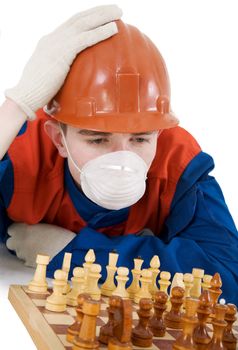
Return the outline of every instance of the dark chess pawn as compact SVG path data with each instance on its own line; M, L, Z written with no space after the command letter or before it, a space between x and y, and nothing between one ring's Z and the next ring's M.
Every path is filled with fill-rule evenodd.
M210 350L226 350L226 349L223 345L222 340L224 331L226 326L227 326L227 322L224 320L225 314L227 310L227 306L226 305L216 304L214 308L215 313L213 319L212 318L213 332L213 336L211 342L208 344L207 349Z
M237 307L233 304L227 304L227 310L225 316L225 320L227 323L227 325L224 331L223 336L223 344L226 348L228 350L235 350L236 348L237 343L237 339L233 333L232 328L233 324L236 320L237 319L236 315L237 311Z
M166 331L166 327L163 318L163 314L166 309L166 305L168 298L168 296L165 292L159 291L155 293L154 298L154 313L153 317L149 320L149 327L155 337L162 337L165 335Z
M141 298L139 302L139 309L137 312L139 317L139 321L137 325L132 331L132 335L131 339L133 345L138 346L143 348L150 347L152 346L153 334L149 328L148 326L149 320L150 319L152 315L151 310L153 306L151 299L145 298Z
M91 300L91 298L89 294L83 293L78 295L77 300L78 305L76 308L76 312L77 314L75 322L70 326L68 327L67 332L66 338L68 342L73 343L75 337L79 332L83 316L82 308L85 300Z
M206 349L207 344L209 344L211 340L211 338L208 333L208 329L206 324L209 316L212 310L212 302L210 296L210 294L208 290L204 290L200 296L199 298L199 302L197 311L198 319L198 324L195 328L194 330L194 334L193 338L198 350Z
M113 335L114 315L115 310L120 306L120 302L121 298L118 296L111 296L109 299L109 306L107 307L108 317L108 321L105 325L100 328L99 339L100 342L104 344L108 344L109 337L112 337Z
M193 334L194 328L196 325L198 321L196 314L196 312L198 305L198 300L196 299L190 298L186 298L185 305L185 310L186 310L181 319L182 320L183 330L181 334L177 339L173 345L172 349L175 350L193 350L197 349L195 344L193 340Z
M165 319L165 325L170 328L175 329L180 329L182 328L181 317L181 312L180 310L182 305L184 301L184 297L185 291L184 289L178 286L177 286L172 289L170 300L171 304L171 310L165 314L164 321Z

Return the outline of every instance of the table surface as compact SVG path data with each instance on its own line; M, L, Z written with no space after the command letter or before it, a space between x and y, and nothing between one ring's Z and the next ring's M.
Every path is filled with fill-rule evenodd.
M27 284L32 278L34 274L34 269L24 266L24 263L15 256L9 253L7 249L4 245L0 244L0 318L1 340L1 344L6 344L8 349L14 349L35 350L36 348L31 338L17 314L12 306L8 300L8 290L10 284Z

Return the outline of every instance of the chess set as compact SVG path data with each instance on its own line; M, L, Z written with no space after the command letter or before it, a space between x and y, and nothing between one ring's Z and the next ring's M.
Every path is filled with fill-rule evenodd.
M120 350L124 349L172 349L176 350L193 349L237 349L238 324L236 320L237 307L232 304L223 305L218 303L218 299L221 294L221 281L218 273L213 276L204 275L204 271L200 269L193 269L193 274L175 274L171 284L169 272L159 270L160 265L158 255L152 258L149 269L141 269L143 259L134 259L134 268L131 272L133 277L131 285L126 289L129 271L124 267L116 267L118 256L115 252L109 254L109 263L106 267L107 271L107 278L104 284L99 286L98 281L101 276L101 266L95 263L95 255L91 249L85 257L85 262L82 267L75 267L70 284L67 280L70 266L71 254L66 253L61 270L55 271L52 289L46 282L46 268L50 257L43 255L38 255L36 260L37 266L33 279L27 286L13 285L9 287L9 299L31 336L37 348L41 350L100 349ZM167 292L170 285L170 293Z

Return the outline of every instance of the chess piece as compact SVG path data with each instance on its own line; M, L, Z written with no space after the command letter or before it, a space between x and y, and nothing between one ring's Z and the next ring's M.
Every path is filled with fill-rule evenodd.
M219 273L215 273L210 282L211 286L209 289L208 288L211 297L212 305L212 313L211 317L212 319L215 312L215 307L218 301L219 297L222 293L222 290L220 289L222 285L222 283L221 278Z
M99 280L101 276L100 271L101 273L101 265L97 264L93 264L92 263L91 268L88 274L87 283L87 292L91 297L94 300L100 300L101 296L101 291L99 287L98 286L98 280Z
M192 272L193 278L194 276L194 281L193 286L190 291L190 296L193 298L199 298L199 297L201 294L201 281L204 275L204 270L202 269L197 268L193 268Z
M139 300L139 309L137 312L139 317L139 321L138 323L132 331L132 335L131 339L133 345L138 346L144 348L150 347L152 346L153 334L149 327L148 328L149 319L150 319L152 315L151 310L153 306L152 301L151 299L143 298Z
M183 279L183 273L177 273L179 272L175 273L170 287L170 296L171 298L171 293L173 289L173 288L178 286L184 289L185 291L185 285ZM167 311L170 311L171 307L171 303L170 299L168 299L167 304ZM184 297L184 301L185 303L185 299Z
M160 271L159 269L160 265L160 261L158 256L156 255L154 255L150 262L150 267L149 269L152 273L152 281L150 285L149 286L149 290L152 296L153 297L155 293L159 290L157 286L157 276L159 275Z
M65 271L61 270L56 270L54 274L53 287L53 292L46 300L45 308L48 310L58 312L62 312L66 310L66 295L63 294L64 289L67 282L66 277L67 279L67 274Z
M189 273L185 273L187 274L184 274L183 279L185 291L185 298L189 298L190 297L190 293L192 286L193 288L193 283L194 279L193 275Z
M198 319L198 323L195 328L194 331L194 341L198 349L204 349L210 343L211 339L211 338L208 332L207 323L208 318L212 310L211 306L212 306L210 295L208 290L204 290L200 296L199 298L199 302L197 310Z
M36 260L37 267L32 281L28 284L28 292L30 292L42 294L48 294L47 290L48 286L46 279L46 270L47 266L49 263L50 257L47 255L38 254Z
M205 274L203 278L202 287L202 289L203 291L208 289L212 286L211 285L210 283L213 276L206 274Z
M132 281L131 285L127 288L127 291L129 294L130 299L134 300L135 294L139 292L140 288L140 284L139 280L141 275L141 267L143 263L143 260L139 257L135 259L134 260L134 269L131 270L132 274Z
M77 306L77 299L78 295L84 292L85 286L84 269L81 267L75 267L73 271L73 277L71 278L72 284L72 288L70 292L66 295L66 301L67 305L73 306Z
M235 321L236 321L237 317L236 318L237 311L237 307L233 304L227 304L227 310L225 316L225 320L227 323L227 325L224 331L223 338L223 344L227 350L235 350L237 347L237 339L234 334L232 330L232 326Z
M171 295L172 289L177 286L178 286L184 289L185 291L185 287L183 279L183 273L177 273L179 272L175 273L171 284L170 291L170 297Z
M225 348L222 343L223 334L226 326L227 326L227 322L224 319L227 308L227 306L226 305L216 304L214 308L215 315L214 316L212 320L213 330L213 335L212 339L207 348L209 350L225 350Z
M168 287L169 287L171 283L170 280L171 276L170 272L166 271L162 271L160 274L160 281L159 279L160 291L166 292L164 293L168 294Z
M132 326L132 304L131 300L127 299L125 300L121 298L120 301L120 305L115 309L114 314L114 316L113 337L110 338L108 344L108 350L132 350L131 338Z
M154 294L154 314L150 320L149 321L149 326L154 336L158 337L162 337L165 335L166 331L166 327L163 318L163 314L166 309L166 304L168 299L168 295L164 292L159 291Z
M152 279L152 273L150 270L144 269L141 271L140 284L141 282L141 287L139 291L135 294L134 301L135 303L139 303L140 299L143 298L147 298L152 299L152 296L149 290L149 287L151 283Z
M99 348L99 343L96 338L96 319L99 314L100 310L100 302L95 300L85 300L83 304L82 313L83 311L83 317L80 328L79 334L74 338L72 350L97 349Z
M67 332L66 338L68 342L73 343L74 339L79 333L83 316L82 307L83 309L83 304L85 301L86 300L91 300L91 297L87 294L79 294L77 298L77 305L76 312L77 314L75 322L70 326L68 327Z
M84 271L85 277L85 291L87 291L87 280L88 274L91 268L91 266L95 261L96 259L95 254L93 249L89 249L86 255L85 256L85 262L83 264Z
M197 322L196 311L198 303L198 300L190 298L187 298L185 302L186 306L185 307L186 313L182 316L181 321L182 319L183 330L181 334L176 340L173 345L172 349L175 350L189 350L196 349L195 345L193 341L193 331L195 326Z
M105 325L100 328L99 339L100 342L104 344L108 344L109 338L113 336L114 317L114 313L117 308L120 307L121 302L121 298L118 296L111 296L109 299L109 306L107 307L108 317L108 321Z
M124 299L128 299L129 298L129 294L126 289L125 287L127 280L128 282L129 277L127 277L129 273L129 272L128 268L124 267L119 267L117 271L117 275L116 278L117 282L117 286L115 290L112 293L112 295L116 295L119 296Z
M182 327L181 317L181 313L180 309L183 303L184 299L185 290L182 288L178 286L177 286L172 289L171 294L170 300L171 304L171 310L165 314L165 318L164 318L166 326L175 329L181 329Z
M116 286L114 282L114 277L117 270L116 263L117 265L118 255L116 252L112 252L110 253L109 254L109 263L106 267L107 273L107 277L104 283L101 287L101 294L107 296L111 296L113 291L116 289Z
M71 288L69 283L68 282L68 276L70 268L71 261L72 255L72 253L66 253L65 252L64 257L61 270L65 271L67 275L66 280L67 282L64 288L63 293L64 294L66 294L70 292Z

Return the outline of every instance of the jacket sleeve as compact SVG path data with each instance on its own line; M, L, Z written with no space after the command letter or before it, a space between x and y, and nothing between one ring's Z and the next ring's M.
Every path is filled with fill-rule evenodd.
M201 151L190 163L182 175L177 185L176 190L171 206L170 213L165 223L161 237L130 235L110 238L90 228L85 228L70 242L68 246L52 260L48 268L48 276L52 276L55 269L60 267L64 252L68 251L73 253L72 268L81 265L88 249L93 248L97 258L96 262L102 265L102 282L106 276L105 267L108 262L108 253L115 248L119 254L118 266L127 266L129 270L133 268L133 258L140 256L144 259L144 268L147 268L153 255L159 255L161 263L160 271L170 271L172 275L177 272L191 272L194 267L204 269L206 274L220 273L223 283L223 292L222 296L226 301L238 304L238 236L236 228L226 204L221 190L215 179L208 174L214 167L213 159Z
M3 159L0 162L0 242L4 242L5 243L8 236L7 233L7 229L9 225L10 225L12 221L8 218L6 209L9 205L12 197L13 191L13 170L11 162L7 155L5 155Z
M8 237L7 230L8 226L13 222L8 218L6 209L7 209L11 201L14 189L14 176L13 167L10 159L7 153L0 162L0 241L5 243ZM26 131L27 127L27 122L25 122L19 132L17 136L21 135Z

